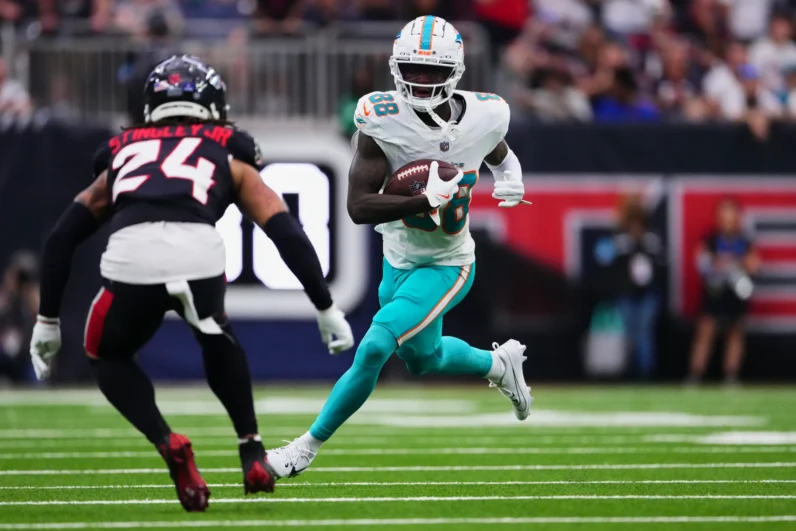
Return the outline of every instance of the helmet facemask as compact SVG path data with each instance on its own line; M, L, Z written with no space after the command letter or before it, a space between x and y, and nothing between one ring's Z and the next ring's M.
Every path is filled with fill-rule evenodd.
M456 86L464 71L464 66L461 62L440 60L426 60L420 57L399 57L393 56L390 60L390 68L400 97L417 110L426 112L439 106L449 100L453 95Z

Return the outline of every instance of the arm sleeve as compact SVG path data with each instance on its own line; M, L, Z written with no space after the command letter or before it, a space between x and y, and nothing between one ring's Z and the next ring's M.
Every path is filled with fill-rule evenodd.
M288 212L283 212L273 216L263 225L263 229L266 234L274 243L284 262L301 283L310 300L318 310L325 310L332 306L333 301L323 274L321 265L314 248L300 225L293 215Z
M60 217L46 241L42 258L39 314L44 317L55 318L59 316L62 298L70 273L73 254L79 244L92 235L99 228L100 223L86 206L78 202L73 202Z

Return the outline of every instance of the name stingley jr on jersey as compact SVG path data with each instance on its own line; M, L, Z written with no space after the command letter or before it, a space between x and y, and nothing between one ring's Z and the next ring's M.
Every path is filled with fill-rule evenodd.
M225 126L200 124L161 126L146 128L139 128L127 130L112 138L109 142L109 146L114 154L125 144L144 140L191 137L201 137L206 138L226 147L229 140L235 133L235 129Z

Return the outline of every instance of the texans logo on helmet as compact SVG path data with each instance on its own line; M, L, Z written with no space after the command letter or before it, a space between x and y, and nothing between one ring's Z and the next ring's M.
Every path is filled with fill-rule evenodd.
M410 193L414 196L422 194L425 190L425 183L415 181L409 187Z

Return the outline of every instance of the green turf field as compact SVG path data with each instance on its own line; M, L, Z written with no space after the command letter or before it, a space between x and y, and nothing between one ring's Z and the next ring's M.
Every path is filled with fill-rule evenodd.
M796 530L796 390L789 389L571 388L534 388L535 406L529 421L517 423L506 400L485 385L462 388L388 388L381 390L322 450L310 471L296 479L279 482L275 495L243 497L235 437L220 407L205 389L159 389L158 399L174 430L192 437L199 467L212 487L211 507L205 514L186 514L177 501L164 466L154 450L92 390L19 392L0 391L0 529L145 528L149 529L265 527L415 530L549 529L554 530ZM257 391L261 432L268 447L306 431L329 388L296 389L277 387Z

